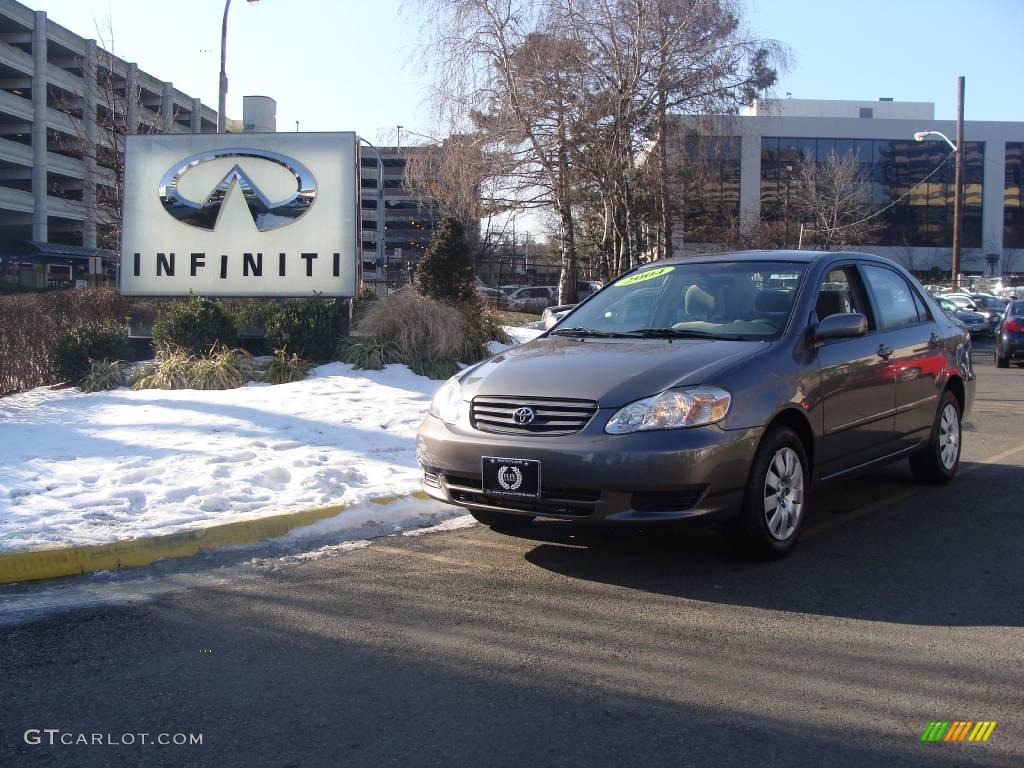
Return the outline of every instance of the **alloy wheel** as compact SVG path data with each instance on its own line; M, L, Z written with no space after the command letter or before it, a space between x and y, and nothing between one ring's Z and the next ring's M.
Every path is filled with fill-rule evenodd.
M942 412L939 427L939 445L940 459L944 468L951 471L956 464L959 454L959 448L961 435L960 430L959 417L956 407L951 403L947 403Z
M764 513L768 531L773 538L779 541L783 541L789 538L797 528L802 514L804 502L804 474L799 455L791 448L787 446L779 449L772 458L765 479L763 494Z

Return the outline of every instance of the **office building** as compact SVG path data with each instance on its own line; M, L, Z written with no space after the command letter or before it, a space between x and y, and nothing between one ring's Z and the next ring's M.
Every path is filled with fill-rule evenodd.
M811 160L821 163L831 154L855 156L869 191L869 211L878 213L878 224L862 247L894 258L920 274L935 268L948 272L951 265L954 195L954 161L949 144L938 138L915 142L914 133L937 130L956 142L955 121L935 119L933 103L781 99L759 101L739 115L704 120L695 131L692 120L680 119L673 151L701 157L704 168L699 181L688 186L675 224L675 249L688 251L712 241L733 223L746 235L773 225L783 244L795 248L804 224L804 246L816 243L810 222L801 221L787 202L797 163ZM1022 190L1022 152L1024 148L1024 122L964 121L964 209L961 270L972 274L1024 273L1024 194ZM938 168L925 184L914 186Z

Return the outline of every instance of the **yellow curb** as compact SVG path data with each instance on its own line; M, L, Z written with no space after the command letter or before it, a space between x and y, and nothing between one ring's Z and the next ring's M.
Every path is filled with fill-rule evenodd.
M293 530L336 515L353 505L342 504L210 526L205 528L152 537L143 537L109 544L26 551L0 554L0 584L56 578L89 572L111 570L149 565L161 559L190 557L201 551L220 547L246 545L281 536ZM385 505L408 498L426 500L431 498L421 490L411 494L387 496L368 499L372 504Z

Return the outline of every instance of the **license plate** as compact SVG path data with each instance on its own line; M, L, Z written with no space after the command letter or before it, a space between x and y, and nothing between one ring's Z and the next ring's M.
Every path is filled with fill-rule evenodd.
M540 461L533 460L493 457L482 457L482 488L485 495L497 497L514 498L538 498L540 494Z

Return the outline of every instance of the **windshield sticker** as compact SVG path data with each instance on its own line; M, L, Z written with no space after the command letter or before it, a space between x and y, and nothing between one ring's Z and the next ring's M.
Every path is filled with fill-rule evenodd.
M632 274L614 283L615 286L624 286L631 285L658 277L662 276L674 270L673 266L665 266Z

